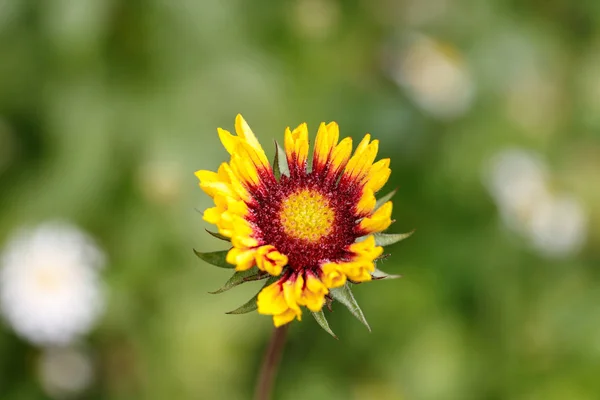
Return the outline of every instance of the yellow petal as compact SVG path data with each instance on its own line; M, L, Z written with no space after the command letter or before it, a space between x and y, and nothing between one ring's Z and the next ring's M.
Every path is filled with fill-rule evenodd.
M328 172L328 175L333 178L337 178L340 171L346 166L351 154L352 150L352 138L348 137L340 142L335 148L332 153L330 161L330 168Z
M271 245L266 245L258 248L255 257L258 268L269 273L274 276L280 275L283 267L287 264L288 260L287 256L277 251L275 247Z
M354 156L349 161L345 169L344 174L348 177L345 179L361 181L363 177L367 175L370 170L378 152L378 140L374 140L362 151L360 153L356 152Z
M259 313L269 315L273 315L273 320L276 327L283 325L291 321L295 318L301 321L301 311L296 302L297 285L302 285L302 282L295 281L288 278L284 281L281 280L263 289L258 295L257 304Z
M246 202L248 202L252 199L247 189L242 184L240 180L236 175L230 165L224 163L223 168L224 173L227 174L232 190L237 196L232 196L238 198Z
M372 216L366 217L361 221L359 225L360 229L367 233L372 233L384 231L386 229L391 225L392 202L388 201L378 209L375 212Z
M250 248L254 247L258 245L258 241L253 237L254 229L247 220L239 216L235 215L227 215L230 219L232 223L233 230L233 234L231 238L232 246L240 248Z
M298 283L299 281L301 286L302 282L302 277L296 277L296 281L288 280L282 284L283 287L284 297L289 308L293 309L295 311L301 315L301 311L297 303L297 301L300 295L300 291L298 289Z
M200 170L195 172L196 177L200 180L199 185L209 196L214 197L217 193L221 193L225 195L233 195L232 189L228 178L222 174L223 168L223 164L219 169L219 174L212 171Z
M217 207L213 207L205 210L203 214L203 219L208 222L215 225L221 220L221 216L224 210L220 209Z
M218 127L217 131L221 142L229 154L233 154L236 148L240 141L240 138L231 134L229 131L219 128Z
M313 163L317 166L324 166L327 162L331 153L337 144L339 137L339 128L335 122L333 122L328 125L321 123L319 127L315 141L315 146L314 150Z
M227 197L226 199L225 197L226 203L226 205L228 212L243 217L247 215L249 211L249 209L247 205L244 201L238 200L236 200L231 197Z
M286 128L284 139L284 144L286 155L290 168L301 172L305 167L308 154L308 131L306 123L302 123L292 131L288 128Z
M349 247L350 251L354 253L357 259L364 259L370 261L375 259L380 256L383 252L383 247L376 245L375 238L372 234L364 240L353 244Z
M299 300L299 304L303 305L310 309L311 311L316 312L321 310L323 305L325 301L325 296L328 292L327 287L322 283L320 279L309 273L307 273L306 276L305 285L303 289Z
M280 314L274 315L273 316L274 327L279 327L286 324L290 322L296 318L297 316L299 321L301 318L295 311L291 309L287 309L286 311Z
M375 196L373 192L374 191L367 187L363 189L363 193L357 205L355 211L357 215L363 215L370 214L373 210L376 204L376 200Z
M284 297L280 281L278 281L262 289L258 296L257 300L258 312L261 314L271 315L285 313L289 308Z
M334 288L342 286L346 283L346 277L338 263L326 263L321 266L321 278L326 287L330 288Z
M366 260L360 260L351 262L341 263L340 265L343 272L347 277L349 279L356 282L362 282L371 280L372 278L371 274L374 270L374 263Z
M250 269L254 264L254 256L255 250L251 249L240 249L235 247L230 249L226 257L226 261L232 265L236 265L236 271L242 271Z
M239 153L245 153L242 146L239 146L240 152L232 155L230 164L233 172L235 176L243 185L247 189L252 189L260 184L258 172L254 163L249 160L249 157L246 157Z
M270 165L265 153L262 147L256 137L243 117L239 114L237 114L235 122L235 127L236 133L246 141L253 149L257 155L259 164L264 168L270 169Z
M362 154L369 144L370 143L371 135L367 133L363 139L361 141L357 147L355 151L355 156L359 156Z
M364 178L362 183L370 188L374 192L376 192L382 188L389 178L391 171L389 167L390 162L389 158L387 159L383 159L373 164L368 173Z
M339 128L338 124L334 121L333 121L329 123L328 123L326 127L329 133L330 139L329 139L331 144L332 142L332 147L336 145L338 143L339 137Z
M197 178L201 181L218 181L220 180L218 175L216 172L205 170L199 170L194 173Z

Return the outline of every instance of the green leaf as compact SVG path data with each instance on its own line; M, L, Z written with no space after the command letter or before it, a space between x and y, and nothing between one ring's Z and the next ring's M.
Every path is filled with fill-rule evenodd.
M277 141L275 141L275 145L276 149L275 154L273 165L274 174L277 180L279 180L281 175L285 175L289 177L290 173L289 172L289 167L288 167L286 154L283 148L279 145Z
M219 289L213 292L208 293L214 294L218 294L228 290L243 283L263 279L267 277L269 274L259 270L255 266L250 269L245 271L236 271L226 283Z
M317 322L321 327L323 329L336 339L338 339L338 338L333 332L330 328L327 320L322 310L317 312L312 312L313 317L314 317Z
M279 182L281 174L279 163L278 147L277 141L274 141L276 149L275 150L274 158L273 163L273 172L275 177Z
M261 290L247 302L241 306L234 310L228 312L225 314L244 314L253 311L257 309L257 302L258 294L266 287L276 281L281 277L271 276L265 283Z
M376 202L376 204L374 210L376 210L379 208L388 201L397 193L398 189L397 188L383 196L379 199Z
M211 231L207 229L205 229L205 231L214 237L218 239L230 242L231 240L231 239L225 236L220 234L221 233Z
M222 268L233 269L235 266L226 262L226 256L228 252L226 249L225 251L209 252L205 253L199 252L194 249L196 256L208 263L215 266Z
M374 272L370 274L373 276L373 280L392 279L397 279L402 277L401 275L387 274L387 273L376 268Z
M411 236L415 232L413 231L406 233L391 234L383 233L374 233L375 242L377 246L386 246L394 244L403 240Z
M349 311L362 323L366 326L369 331L372 331L363 313L355 299L351 291L350 283L346 283L344 286L337 288L331 289L331 295L334 299L338 301L348 308Z

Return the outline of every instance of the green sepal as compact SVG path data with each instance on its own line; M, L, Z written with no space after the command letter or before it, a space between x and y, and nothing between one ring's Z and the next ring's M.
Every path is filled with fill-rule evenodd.
M403 240L411 236L414 232L414 230L407 233L398 233L394 234L382 233L374 233L375 242L377 246L388 246L394 244Z
M263 279L267 277L268 273L261 271L255 266L250 269L245 271L236 271L226 283L219 289L213 292L208 292L211 294L218 294L226 291L234 287L246 282L254 281Z
M317 312L312 312L312 314L315 319L322 329L324 330L337 340L339 340L338 338L330 328L327 320L322 310L321 310Z
M273 171L275 176L278 181L281 175L285 175L289 177L290 173L289 171L289 167L287 163L287 159L286 154L283 148L279 145L277 141L274 141L275 145L275 153L273 165Z
M383 196L379 199L376 202L376 206L375 204L374 210L376 210L379 208L388 201L397 193L398 189L397 188Z
M195 253L197 257L210 264L222 268L231 269L235 268L235 265L230 264L226 262L226 256L228 252L227 250L221 251L203 253L198 251L194 249L194 253Z
M231 239L217 232L214 232L207 229L204 230L212 236L218 239L230 242L231 240Z
M225 313L228 314L244 314L253 311L257 309L257 302L258 294L266 287L281 278L278 276L271 276L265 283L261 290L247 302L241 306L234 310Z
M376 268L374 272L371 273L373 280L392 279L397 279L402 277L401 275L389 274Z
M333 298L341 303L348 308L349 311L362 323L366 326L369 331L372 331L363 313L353 295L351 289L351 284L347 282L344 286L337 288L331 289L330 293Z

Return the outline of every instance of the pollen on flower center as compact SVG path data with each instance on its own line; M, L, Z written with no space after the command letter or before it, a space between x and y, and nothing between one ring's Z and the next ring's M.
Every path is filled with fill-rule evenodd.
M334 210L330 207L329 200L321 194L316 191L308 189L304 189L293 193L283 200L280 215L280 221L284 229L285 233L291 237L309 242L315 242L327 235L331 232L335 217Z

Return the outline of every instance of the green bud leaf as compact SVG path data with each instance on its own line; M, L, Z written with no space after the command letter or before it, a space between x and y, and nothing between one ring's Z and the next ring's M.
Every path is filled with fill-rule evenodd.
M236 271L226 283L219 289L213 292L208 293L214 294L218 294L228 290L243 283L263 279L267 277L268 273L261 271L256 267L252 267L251 269L244 271Z
M230 242L231 240L231 239L225 236L220 234L221 233L211 231L207 229L205 229L205 231L214 237L218 239Z
M317 312L312 312L313 317L314 317L317 322L321 327L323 329L336 339L338 339L338 338L333 332L330 328L327 320L322 310Z
M226 256L228 252L227 250L214 252L209 252L205 253L199 252L194 249L196 256L208 263L217 267L231 269L235 268L235 266L226 262Z
M276 179L276 180L280 180L281 173L280 169L279 164L278 146L277 141L274 141L276 149L275 150L274 159L272 164L273 168L273 172Z
M279 145L277 141L275 141L275 145L276 149L275 154L273 165L274 174L277 180L279 180L281 175L285 175L289 177L290 173L289 172L289 167L288 167L286 154L283 148Z
M376 204L374 210L376 210L379 208L388 201L397 193L398 189L397 188L383 196L379 199L376 202Z
M337 288L331 289L330 293L333 298L341 303L348 308L349 311L362 323L366 326L369 331L372 331L363 313L355 299L351 291L351 284L347 282L344 286Z
M281 277L271 276L265 283L259 292L254 296L247 302L241 306L234 310L228 312L225 314L244 314L253 311L257 309L257 302L258 294L266 287L276 281Z
M402 277L401 275L387 274L387 273L376 268L374 272L371 273L373 280L392 279L397 279Z
M378 246L386 246L394 244L403 240L411 236L415 232L413 231L406 233L391 234L385 233L373 233L377 247Z

